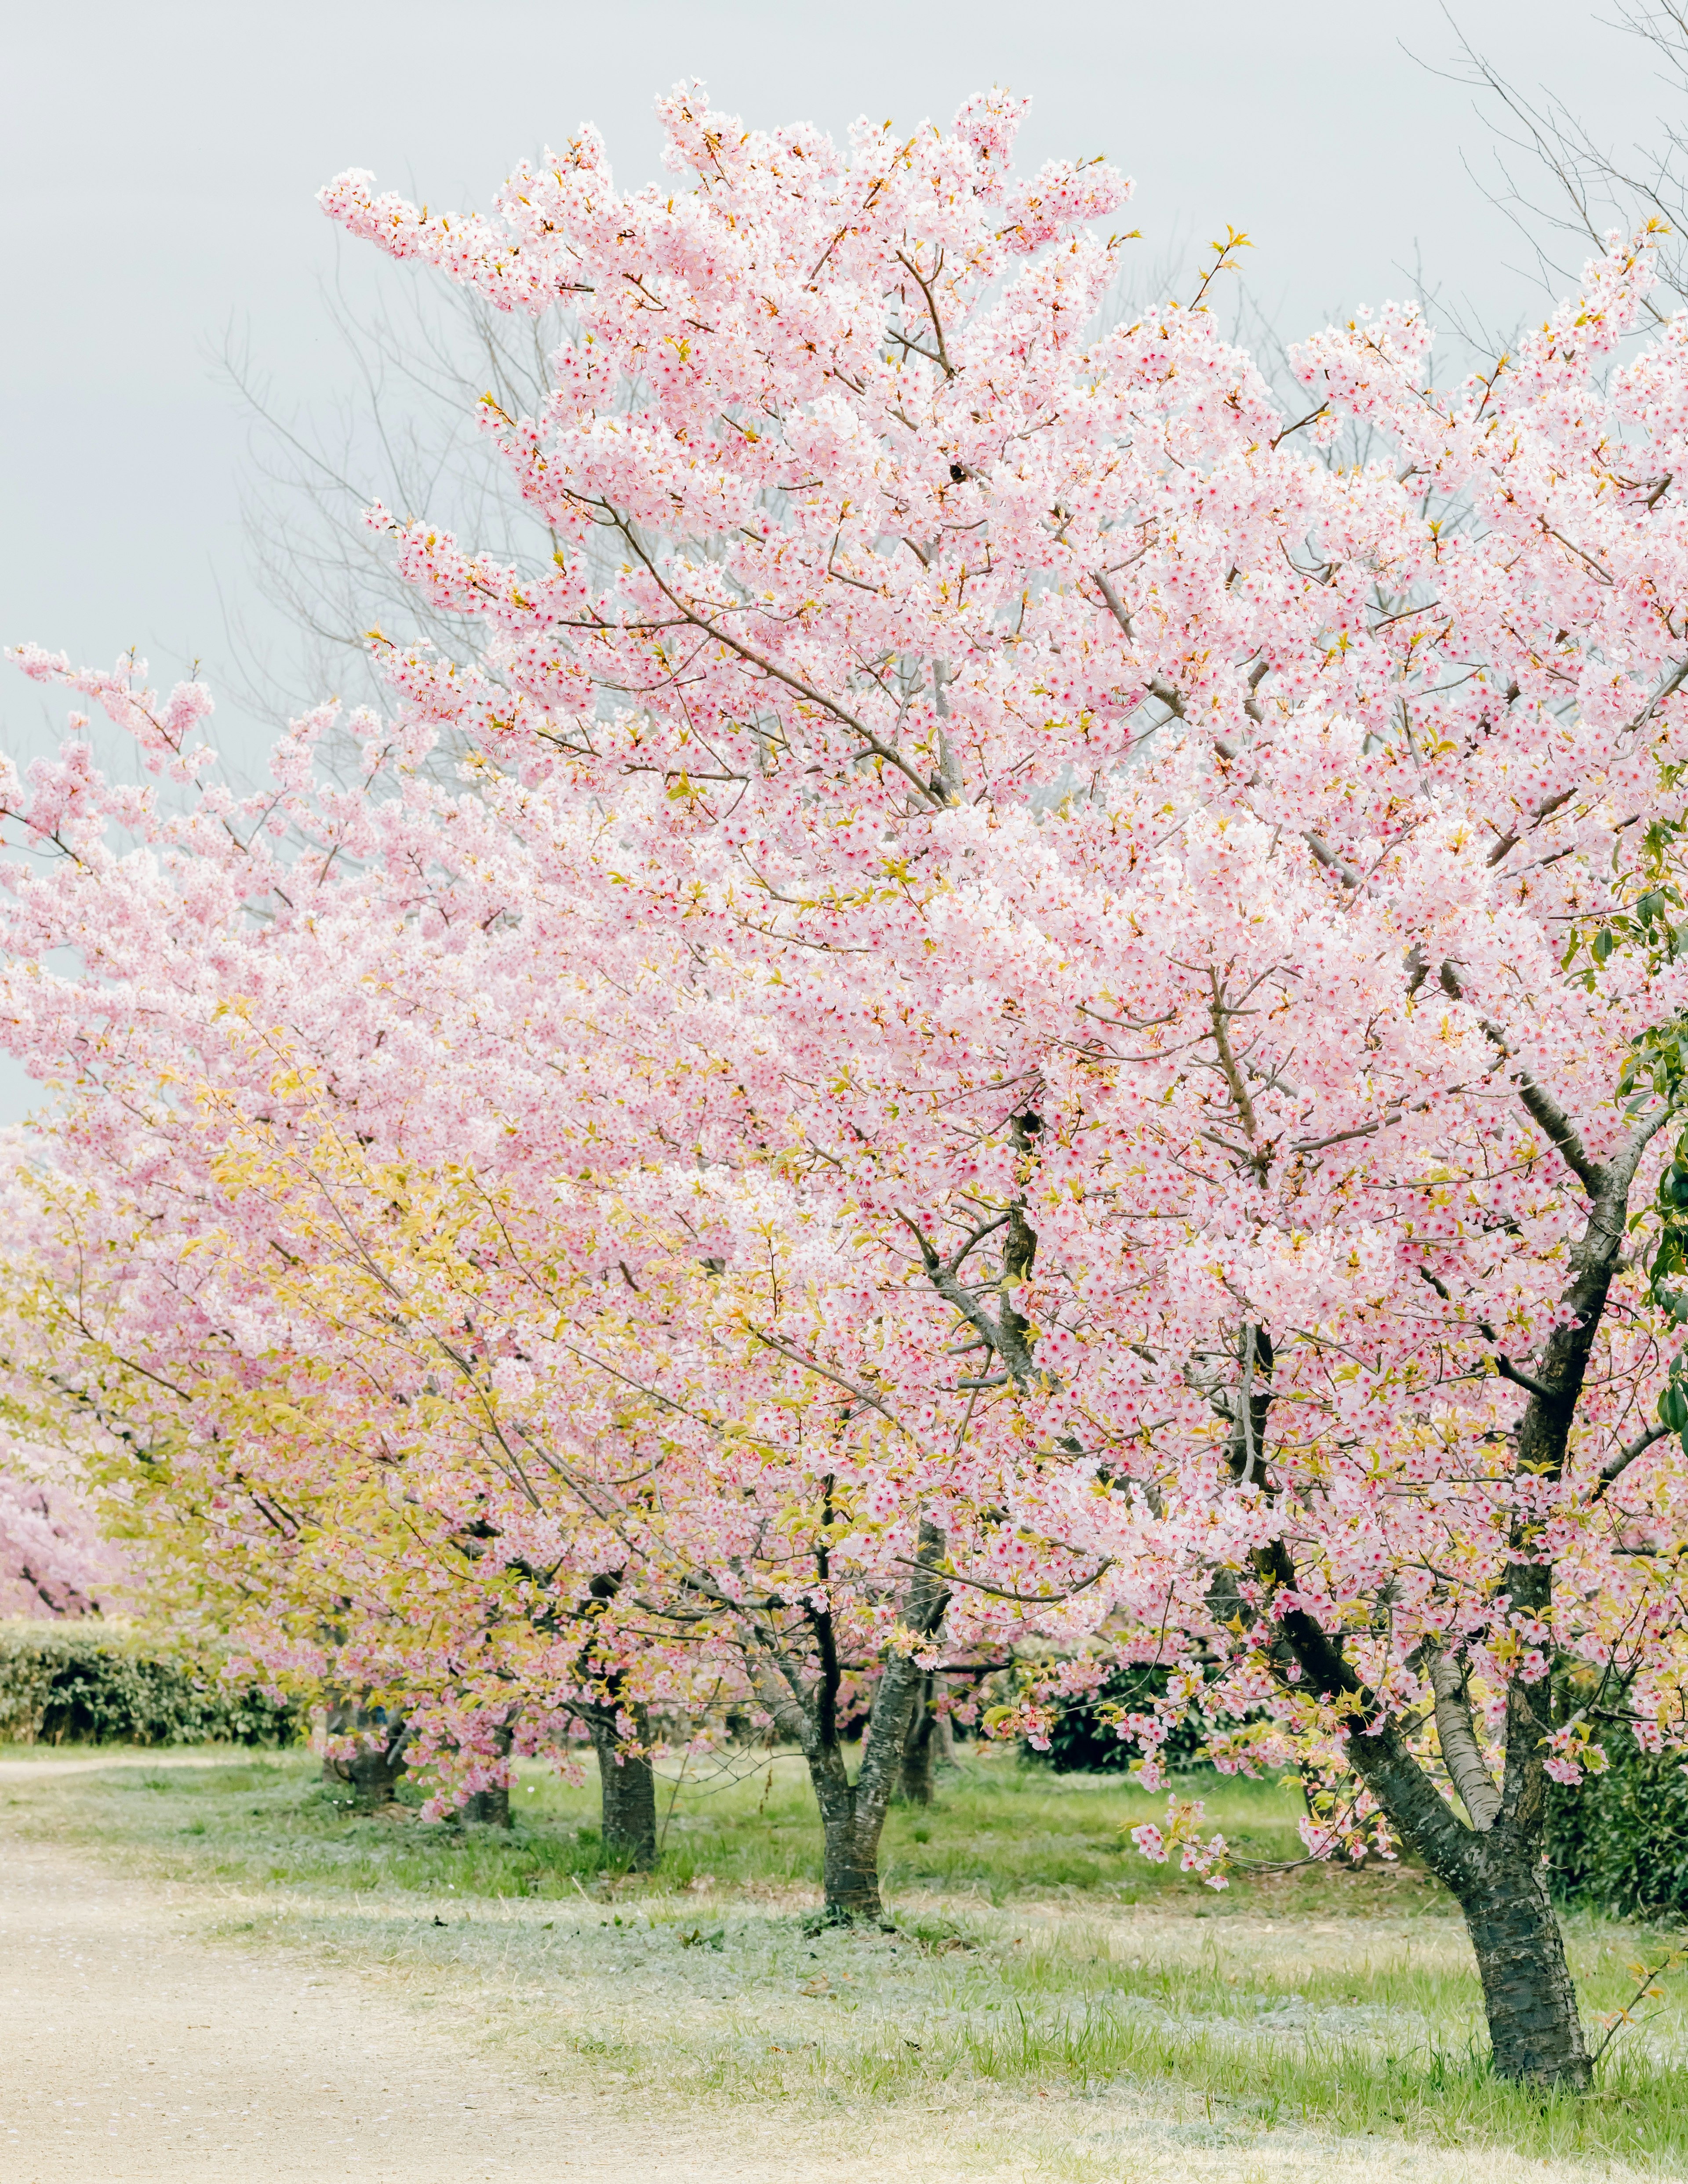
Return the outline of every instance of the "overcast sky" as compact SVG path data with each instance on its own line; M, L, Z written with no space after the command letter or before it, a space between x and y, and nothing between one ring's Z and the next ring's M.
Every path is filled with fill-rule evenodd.
M228 610L252 610L238 499L248 429L214 362L231 332L287 407L328 401L347 365L322 306L339 244L313 192L335 170L358 164L439 205L482 203L513 164L593 120L625 185L653 176L659 146L652 97L682 77L703 76L716 102L758 125L806 118L840 131L856 116L948 121L965 93L997 81L1034 98L1023 156L1105 153L1138 179L1133 215L1151 258L1235 224L1256 238L1251 284L1287 335L1412 287L1412 265L1496 322L1536 306L1524 248L1467 169L1492 177L1492 144L1468 89L1433 71L1456 58L1456 32L1437 7L1160 1L854 0L844 6L717 0L404 4L81 0L12 14L3 161L11 270L0 376L6 521L0 526L0 631L104 664L132 643L167 680L197 656L212 681L229 662ZM1452 0L1458 27L1529 88L1546 81L1605 131L1646 126L1626 43L1572 0ZM0 729L14 751L38 748L64 711L8 673L0 686ZM224 708L219 739L253 756L254 733ZM371 263L363 279L404 277Z
M1022 158L1105 153L1134 176L1146 264L1235 225L1252 236L1251 291L1287 337L1414 286L1412 269L1495 327L1541 308L1528 248L1483 192L1495 182L1493 141L1468 88L1448 79L1462 31L1527 91L1558 92L1602 136L1647 136L1657 98L1633 47L1576 0L1452 0L1453 23L1435 6L1171 0L852 0L842 6L744 0L499 0L499 4L306 0L80 0L10 11L6 127L1 140L10 269L0 365L0 641L28 638L102 665L134 644L166 683L197 660L213 686L234 681L231 616L284 649L290 635L256 596L239 510L251 429L216 365L231 336L288 411L326 414L348 367L324 306L324 287L349 253L313 202L316 187L355 164L438 206L482 204L514 163L595 121L625 186L657 173L654 95L682 78L703 77L717 104L763 126L805 118L839 132L855 117L948 122L965 94L998 81L1034 98ZM0 734L19 759L57 739L65 707L0 668ZM242 772L256 766L269 733L226 700L215 738ZM23 1111L33 1088L1 1064L0 1120ZM407 277L370 254L354 275L370 285Z

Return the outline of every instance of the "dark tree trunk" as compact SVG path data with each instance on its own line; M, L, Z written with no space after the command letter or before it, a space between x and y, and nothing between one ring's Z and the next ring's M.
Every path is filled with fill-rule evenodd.
M950 1694L948 1677L936 1673L932 1680L931 1691L933 1701L944 1702L934 1708L932 1747L932 1765L939 1770L955 1770L958 1764L955 1758L954 1724L947 1703Z
M348 1759L324 1758L323 1781L353 1791L353 1805L359 1813L370 1813L392 1802L406 1768L405 1750L410 1735L407 1724L382 1710L368 1710L351 1702L336 1701L328 1709L326 1728L331 1736L356 1736L359 1741L358 1751Z
M639 1871L649 1871L656 1864L655 1776L648 1750L629 1751L618 1739L612 1722L593 1723L591 1731L600 1775L602 1839L605 1856ZM641 1708L635 1710L636 1733L641 1744L648 1742L649 1724Z
M859 1785L849 1782L841 1748L836 1753L837 1766L811 1770L821 1811L823 1836L823 1920L826 1925L883 1924L884 1915L877 1872L877 1851L883 1816L883 1803L876 1811L859 1797Z
M1462 1905L1479 1962L1496 2075L1517 2081L1585 2091L1593 2077L1557 1921L1546 1892L1541 1857L1546 1807L1545 1748L1552 1727L1550 1678L1509 1681L1502 1779L1493 1781L1474 1732L1457 1664L1428 1662L1442 1752L1472 1825L1460 1821L1391 1723L1350 1738L1349 1759L1394 1825L1412 1843ZM1518 1072L1519 1100L1587 1194L1590 1212L1581 1234L1570 1243L1564 1313L1523 1373L1501 1351L1494 1329L1479 1323L1497 1373L1529 1392L1513 1429L1518 1475L1544 1484L1563 1478L1580 1396L1627 1232L1628 1195L1646 1145L1674 1111L1669 1105L1634 1125L1602 1163L1591 1160L1570 1118L1526 1072ZM1345 1700L1357 1722L1377 1722L1384 1708L1347 1660L1342 1643L1298 1606L1278 1615L1278 1628L1313 1690ZM1539 1520L1521 1516L1515 1520L1497 1593L1513 1615L1552 1623L1553 1560ZM1233 1399L1229 1463L1238 1479L1255 1477L1256 1452L1263 1454L1271 1400L1272 1346L1262 1329L1244 1329L1255 1392ZM1264 1597L1295 1589L1297 1572L1282 1538L1251 1556ZM1646 1437L1607 1458L1589 1500L1594 1504L1646 1442ZM1442 964L1440 982L1454 1000L1465 999L1453 963ZM1513 1058L1502 1032L1485 1019L1483 1030L1510 1063Z
M466 1822L509 1828L512 1824L509 1784L503 1784L471 1793L460 1810L460 1817ZM513 1726L506 1723L494 1730L493 1740L495 1752L501 1759L507 1759L513 1743Z
M1509 2080L1584 2091L1591 2081L1591 2070L1559 1926L1547 1895L1541 1858L1546 1799L1541 1758L1551 1722L1547 1679L1531 1685L1516 1679L1509 1688L1505 1781L1501 1791L1481 1798L1481 1784L1468 1774L1465 1796L1491 1817L1485 1825L1468 1826L1450 1807L1392 1724L1350 1737L1351 1762L1391 1821L1461 1903L1482 1980L1495 2072ZM1298 1608L1284 1614L1281 1624L1303 1666L1318 1669L1330 1691L1344 1690L1369 1713L1379 1703L1358 1680L1338 1646ZM1537 1608L1548 1574L1540 1565L1513 1565L1510 1572L1514 1599ZM1256 1554L1256 1567L1273 1573L1282 1545Z
M1476 1742L1464 1691L1445 1658L1429 1663L1443 1758L1473 1825L1458 1842L1462 1855L1448 1876L1463 1910L1482 1981L1495 2071L1507 2079L1585 2090L1593 2075L1558 1923L1547 1893L1542 1856L1546 1805L1542 1756L1553 1726L1553 1693L1550 1680L1514 1680L1507 1693L1507 1761L1503 1785L1495 1786ZM1551 1614L1551 1570L1533 1562L1508 1566L1508 1596L1517 1605L1546 1618Z
M1462 1902L1483 1986L1495 2071L1506 2079L1584 2090L1591 2081L1591 2067L1557 1920L1550 1902L1539 1851L1520 1850L1507 1829L1504 1841L1485 1838L1478 1862L1483 1881Z
M911 1719L926 1680L922 1668L907 1654L894 1653L885 1662L863 1740L856 1781L850 1780L836 1719L836 1698L841 1679L829 1614L811 1609L822 1664L811 1714L802 1727L802 1741L821 1814L823 1834L823 1922L829 1925L884 1924L877 1870L878 1849L885 1814L901 1770ZM948 1593L933 1568L944 1550L942 1535L924 1521L920 1527L917 1567L911 1582L903 1618L910 1630L924 1636L936 1632L947 1605Z
M600 1778L601 1842L607 1858L638 1871L650 1871L657 1864L658 1848L655 1814L655 1778L649 1754L649 1724L643 1706L623 1707L622 1675L612 1658L591 1666L590 1647L582 1658L582 1668L600 1695L582 1712L596 1752ZM620 1592L620 1572L603 1572L592 1576L588 1588L594 1616L602 1618ZM635 1750L629 1750L618 1732L617 1721L624 1713L632 1720Z

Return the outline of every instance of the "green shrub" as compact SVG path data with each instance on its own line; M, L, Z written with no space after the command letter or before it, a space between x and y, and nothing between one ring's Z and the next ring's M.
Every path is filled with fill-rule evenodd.
M1123 1741L1099 1709L1117 1704L1146 1713L1167 1689L1170 1672L1164 1669L1136 1667L1119 1670L1091 1697L1068 1701L1058 1712L1045 1752L1022 1742L1022 1755L1030 1763L1049 1764L1057 1773L1124 1772L1144 1755L1138 1743ZM1201 1732L1189 1723L1180 1723L1172 1732L1162 1751L1167 1765L1176 1768L1189 1766L1203 1741Z
M252 1745L297 1741L304 1724L299 1709L223 1681L215 1654L161 1655L121 1630L102 1625L16 1622L0 1624L0 1740L19 1742L123 1741L150 1746L218 1741Z
M1680 1753L1644 1755L1626 1733L1614 1733L1607 1746L1610 1765L1602 1775L1587 1777L1579 1788L1551 1786L1547 1828L1552 1884L1560 1896L1624 1917L1688 1915L1688 1774Z

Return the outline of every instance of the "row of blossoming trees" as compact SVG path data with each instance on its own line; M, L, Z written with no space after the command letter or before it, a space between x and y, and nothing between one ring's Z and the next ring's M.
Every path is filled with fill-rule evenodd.
M1684 1390L1673 1377L1682 1009L1674 853L1688 792L1688 324L1628 345L1650 282L1646 237L1590 265L1583 290L1490 373L1435 390L1419 314L1391 307L1295 352L1304 403L1287 410L1200 302L1094 335L1125 185L1101 164L1014 176L1015 101L973 99L949 132L747 133L689 92L664 101L671 182L621 194L592 133L509 181L488 220L430 214L348 173L323 198L344 227L514 310L571 314L542 412L481 419L556 545L549 567L498 566L415 515L370 511L412 584L465 631L457 656L375 636L393 705L351 723L357 771L319 763L331 710L297 724L259 794L237 798L207 773L206 694L18 653L26 673L80 690L132 736L155 787L103 778L80 736L3 789L19 861L5 900L4 1036L63 1103L13 1188L12 1361L92 1449L161 1598L223 1619L266 1669L402 1713L446 1802L584 1729L636 1759L652 1715L743 1706L807 1755L823 1819L828 1909L877 1914L876 1843L898 1751L925 1674L1030 1651L1051 1667L994 1726L1027 1734L1124 1662L1172 1670L1155 1709L1124 1719L1152 1786L1167 1727L1196 1702L1222 1767L1301 1766L1345 1791L1319 1844L1406 1837L1465 1909L1503 2073L1583 2085L1590 2067L1540 1861L1546 1778L1575 1780L1610 1734L1685 1744ZM1223 1852L1178 1804L1142 1846L1221 1878ZM853 1779L840 1726L866 1721Z

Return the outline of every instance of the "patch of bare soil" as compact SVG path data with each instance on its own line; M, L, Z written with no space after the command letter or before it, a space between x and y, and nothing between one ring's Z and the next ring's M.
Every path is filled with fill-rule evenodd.
M320 2184L347 2177L373 2184L473 2184L517 2176L588 2179L598 2184L743 2184L838 2177L839 2170L768 2145L679 2143L655 2122L501 2080L469 2051L387 2005L353 1973L315 1971L292 1956L261 1956L203 1944L185 1930L192 1908L182 1892L128 1880L51 1847L0 1843L0 2175L10 2184L149 2184L214 2178L222 2184Z

